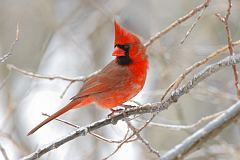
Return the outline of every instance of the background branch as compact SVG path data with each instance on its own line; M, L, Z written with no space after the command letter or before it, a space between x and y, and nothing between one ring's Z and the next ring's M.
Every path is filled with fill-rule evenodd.
M228 6L226 15L223 18L219 13L215 14L218 18L224 25L226 31L227 37L228 47L230 55L234 55L234 53L235 55L232 41L232 37L231 32L229 28L229 23L228 23L230 15L231 15L232 4L232 0L228 0ZM235 65L232 66L234 77L235 84L234 82L237 91L237 95L240 100L240 87L239 83L238 74L237 66Z
M4 157L5 160L9 160L9 159L5 150L1 144L0 145L0 152L1 152L3 157Z
M83 76L78 77L74 78L71 78L59 75L43 75L31 72L29 72L25 70L19 68L12 64L8 64L7 67L11 72L13 70L25 75L33 78L45 79L49 80L53 80L58 79L72 82L79 81L85 81L87 77ZM97 73L92 73L95 74Z
M222 112L219 112L203 117L195 123L194 124L186 125L180 125L164 124L160 123L150 122L148 126L151 127L149 126L153 126L165 128L170 130L179 131L185 130L194 129L198 127L204 123L208 122L213 119L217 117L223 113L225 111L220 111ZM145 121L140 121L143 122Z
M195 150L199 148L208 140L213 137L217 135L224 129L235 121L240 115L240 101L239 101L233 105L222 114L218 117L210 122L205 126L197 131L170 150L163 155L162 155L160 159L163 160L183 159L187 155Z
M144 44L147 49L151 44L164 35L170 31L177 26L181 24L199 12L205 8L208 7L208 6L211 1L212 0L205 0L205 2L201 4L192 10L182 17L179 18L163 30L157 33L153 36Z
M1 57L0 58L0 62L3 63L9 58L10 55L11 57L14 48L17 43L19 39L19 24L17 24L16 28L15 39L12 43L9 49L6 54L5 54Z
M203 12L205 11L206 7L204 7L201 11L194 23L193 23L186 33L185 37L182 39L180 43L183 44L190 34L196 25L198 21L199 21L202 16Z
M146 121L144 125L139 129L131 134L128 138L124 137L127 138L123 140L112 153L107 156L108 157L103 158L103 160L106 160L115 154L121 147L132 139L135 140L137 140L138 137L134 138L133 137L137 134L141 132L153 119L156 115L157 114L153 114L153 115L150 119ZM127 113L121 113L123 114L123 118L122 118L123 120L128 117L126 114Z
M139 129L135 128L129 121L126 117L125 119L125 123L126 122L128 126L137 137L137 139L141 141L149 150L150 152L154 154L159 158L160 156L159 152L151 146L147 140L141 136L139 132L138 133Z

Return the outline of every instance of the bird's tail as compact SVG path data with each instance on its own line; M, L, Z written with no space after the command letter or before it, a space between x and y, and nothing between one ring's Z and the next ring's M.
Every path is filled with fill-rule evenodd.
M64 113L75 107L80 105L81 107L81 102L80 102L77 100L70 102L69 104L62 108L60 110L53 114L49 117L43 121L35 127L27 134L28 136L32 134L40 128L49 122L58 117Z

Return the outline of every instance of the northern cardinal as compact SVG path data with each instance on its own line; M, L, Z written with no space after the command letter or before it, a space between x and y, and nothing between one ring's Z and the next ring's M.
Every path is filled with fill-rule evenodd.
M148 66L148 59L145 53L146 49L140 41L137 36L123 28L115 21L114 23L115 27L115 36L114 49L112 55L117 57L112 61L99 72L96 74L91 76L86 80L78 93L72 98L70 103L49 117L39 124L28 133L28 135L31 135L41 127L71 109L79 108L84 106L95 102L98 105L104 108L112 109L112 108L122 104L130 99L139 93L142 89L144 85L146 78Z

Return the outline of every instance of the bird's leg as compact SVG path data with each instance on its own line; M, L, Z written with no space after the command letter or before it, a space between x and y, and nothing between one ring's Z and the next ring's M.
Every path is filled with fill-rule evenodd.
M125 108L123 109L125 110L136 107L137 106L129 105L122 104L121 107Z
M136 106L122 104L121 106L122 108L115 109L111 108L110 111L111 109L111 113L107 115L109 116L107 117L112 117L112 116L120 114L128 109L136 107Z
M121 108L115 109L111 108L110 111L111 109L111 113L107 115L109 116L107 117L113 117L111 116L117 115L123 112L125 109Z

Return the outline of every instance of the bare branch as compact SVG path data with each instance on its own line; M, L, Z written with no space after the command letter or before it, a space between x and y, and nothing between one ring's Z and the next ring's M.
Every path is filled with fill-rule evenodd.
M5 160L9 160L9 159L5 150L0 143L0 151L2 154Z
M18 72L26 76L33 78L43 79L50 80L54 80L58 79L66 81L69 81L69 83L66 87L63 92L60 96L60 98L62 98L73 83L80 81L84 82L87 79L91 76L96 74L101 70L96 71L91 74L87 76L81 76L73 78L68 77L60 75L44 75L31 72L29 72L20 68L19 68L12 64L7 64L7 68L8 68L10 72L13 71L13 70ZM3 82L4 83L0 84L0 90L2 86L2 84L3 84L7 81L3 81Z
M119 144L115 150L109 155L106 157L102 159L105 160L106 160L115 154L122 146L123 145L127 142L130 140L128 139L130 139L138 133L140 133L153 119L157 114L155 112L150 119L146 121L144 125L139 129L123 141ZM123 119L127 118L128 117L126 113L122 113L123 117ZM136 140L138 138L137 136Z
M142 143L148 148L150 152L154 154L159 158L160 156L159 152L151 146L150 145L148 141L144 138L142 137L138 131L138 129L133 126L128 120L126 117L125 122L126 122L128 126L133 132Z
M154 42L161 37L170 31L177 26L181 24L191 17L193 16L205 8L208 7L208 6L211 1L212 0L205 0L205 2L201 4L192 10L182 17L181 17L175 21L166 28L160 32L156 33L154 36L150 37L150 39L143 45L147 48Z
M18 143L16 139L14 139L14 138L11 134L0 131L0 136L5 138L9 140L12 144L18 148L18 150L25 154L28 153L26 148L22 145Z
M70 81L69 83L64 90L60 96L60 98L63 98L67 91L70 87L75 81Z
M234 55L235 54L234 52L232 40L232 36L230 31L228 21L231 14L232 2L232 0L228 0L228 6L226 15L223 17L218 13L215 14L220 21L224 24L227 36L228 46L229 51L230 55ZM234 80L235 81L234 84L236 88L237 92L237 95L240 100L240 86L238 76L238 72L237 67L238 66L234 65L231 67L233 68Z
M150 122L148 126L153 126L165 128L170 130L179 131L193 129L198 127L204 123L209 121L217 117L223 113L225 111L220 111L222 112L219 112L203 117L196 122L196 123L188 125L178 125L164 124L160 123Z
M84 127L82 127L72 132L68 135L59 139L52 143L41 147L31 154L22 158L26 160L35 159L40 157L46 153L80 136L84 136L88 133L97 129L105 126L111 124L115 124L120 120L124 119L126 114L127 118L128 117L132 115L137 115L147 113L154 113L162 111L166 109L173 103L177 102L177 101L182 95L186 94L200 82L202 81L214 73L226 67L240 62L240 54L235 54L237 55L227 57L220 61L214 64L208 66L200 72L198 74L194 75L192 79L187 83L172 93L171 96L162 102L158 102L135 107L133 108L128 109L123 113L101 120L98 121Z
M0 90L3 88L9 78L11 74L11 73L10 71L0 84Z
M206 7L204 8L203 8L195 21L191 26L187 32L185 36L181 41L180 43L183 44L192 31L194 27L195 27L197 23L200 19L201 18L204 11L205 11Z
M183 159L188 154L192 152L198 148L204 143L211 138L217 135L225 128L235 121L240 115L240 100L228 109L221 115L207 124L207 125L197 131L190 136L188 137L179 144L169 151L160 157L161 160L162 160Z
M89 134L90 134L98 139L99 139L105 142L110 143L122 143L125 139L126 141L129 132L129 128L126 133L122 139L123 140L116 140L108 139L97 134L92 132L89 132ZM137 137L133 137L132 139L128 139L127 141L124 142L127 143L132 142L137 140Z
M80 128L81 127L70 122L60 119L61 118L55 118L57 119L53 119L55 120L66 124L72 127L76 128ZM42 113L43 117L44 116L50 117L51 116L46 113Z
M74 78L71 78L59 75L43 75L31 72L26 71L17 67L12 64L8 64L7 66L10 71L12 71L13 70L25 75L30 77L32 78L36 78L50 80L60 79L61 80L73 82L78 81L85 81L87 77L83 76L78 77ZM95 72L94 74L96 74Z
M7 53L5 54L1 57L0 58L0 62L3 63L9 58L10 55L11 57L14 48L17 43L19 39L19 24L17 24L16 28L16 32L15 39L12 43Z
M106 157L101 160L106 160L115 154L122 146L124 144L135 135L133 134L121 142L113 152Z

